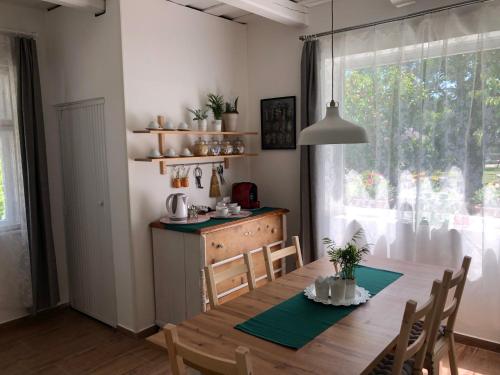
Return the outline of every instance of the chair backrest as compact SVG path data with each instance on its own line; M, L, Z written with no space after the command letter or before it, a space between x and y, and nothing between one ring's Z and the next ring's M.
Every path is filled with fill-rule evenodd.
M436 317L437 300L441 292L442 284L438 279L433 282L430 298L425 302L421 308L417 309L417 302L410 300L407 302L403 316L401 327L396 346L395 352L394 363L392 369L392 374L401 374L405 361L411 358L415 357L414 370L420 370L423 368L430 329ZM417 339L411 343L409 341L412 328L415 322L420 320L424 320L423 330Z
M272 281L275 280L275 275L274 271L273 262L284 258L291 255L296 255L296 264L297 268L303 267L303 262L299 238L298 236L292 237L293 242L292 246L281 249L277 251L271 252L270 246L264 246L264 253L267 276L268 281Z
M242 274L246 274L249 289L253 291L256 287L256 283L254 267L251 254L248 252L243 254L244 263L242 264L235 265L218 273L214 272L214 268L211 264L205 267L205 272L208 296L211 308L214 308L219 305L219 302L217 290L217 284Z
M199 371L203 374L240 375L248 375L252 374L252 367L248 348L242 347L238 347L235 352L235 361L210 355L184 344L180 342L176 326L172 324L167 324L164 328L164 333L171 367L173 375L186 375L186 366Z
M438 299L436 310L437 310L437 318L431 328L429 343L427 350L430 354L433 352L436 341L438 337L438 332L443 321L443 320L448 319L446 324L445 335L453 332L455 323L463 293L472 257L466 256L463 259L461 269L454 274L453 271L449 270L444 271L442 282L442 291ZM449 293L454 287L455 289L453 297L449 303L447 303Z

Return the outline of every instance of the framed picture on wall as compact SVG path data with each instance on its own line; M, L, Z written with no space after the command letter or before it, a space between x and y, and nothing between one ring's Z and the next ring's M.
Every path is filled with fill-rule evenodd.
M275 150L296 149L296 96L283 97L266 99L261 99L261 142L263 150Z

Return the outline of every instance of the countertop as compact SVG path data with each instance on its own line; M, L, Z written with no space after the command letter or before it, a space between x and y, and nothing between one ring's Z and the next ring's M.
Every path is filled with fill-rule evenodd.
M288 213L289 209L279 208L263 207L253 211L251 216L245 218L235 219L211 219L205 222L196 224L166 224L162 223L158 220L150 224L151 228L163 229L187 233L204 234L217 231L241 224L241 223L253 221L266 216L283 215Z

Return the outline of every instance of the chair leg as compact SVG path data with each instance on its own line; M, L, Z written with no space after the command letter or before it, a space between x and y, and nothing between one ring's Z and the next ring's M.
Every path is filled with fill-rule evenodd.
M458 375L458 369L456 355L456 349L454 337L453 333L451 333L448 338L449 342L449 346L448 349L449 355L450 371L452 375Z
M424 368L427 369L428 375L439 375L440 371L440 361L435 359L434 357L429 357L431 356L427 357L425 363Z

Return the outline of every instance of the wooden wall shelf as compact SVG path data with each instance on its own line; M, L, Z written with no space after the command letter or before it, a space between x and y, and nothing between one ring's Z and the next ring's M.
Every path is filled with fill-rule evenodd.
M152 162L159 161L164 162L170 165L182 165L193 164L212 163L216 163L224 161L224 159L231 159L242 158L256 156L259 154L253 153L245 153L247 154L235 155L230 155L208 156L203 156L199 157L195 156L189 157L176 157L170 158L166 157L156 158L136 158L135 161L144 162Z
M139 134L152 134L156 135L160 134L167 135L199 135L197 136L206 135L236 136L255 135L259 134L256 132L227 132L205 131L191 131L169 130L157 129L159 130L151 129L146 129L142 130L137 130L132 133Z
M229 160L248 157L258 155L256 154L247 153L240 155L222 155L218 156L190 157L182 157L168 158L164 157L156 158L136 158L135 161L144 162L151 162L158 161L160 166L160 174L167 174L167 167L173 165L182 165L205 164L224 162L225 169L229 168ZM169 135L186 136L190 135L199 136L208 135L231 136L259 135L257 132L230 132L224 131L220 132L212 131L203 131L189 130L185 131L179 130L167 130L163 129L165 121L164 116L158 116L158 124L163 128L155 129L145 129L132 131L135 134L148 134L157 136L158 140L158 151L163 155L165 152L165 141L164 137Z

